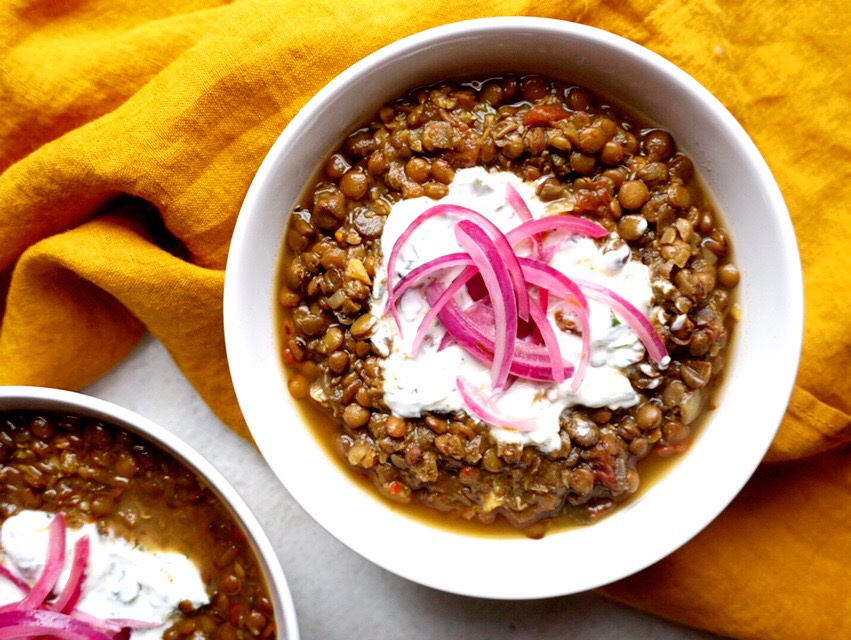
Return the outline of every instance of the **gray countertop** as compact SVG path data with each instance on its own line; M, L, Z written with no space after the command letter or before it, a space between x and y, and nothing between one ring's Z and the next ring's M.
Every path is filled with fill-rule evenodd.
M267 532L277 552L293 594L302 638L309 640L475 639L532 638L555 638L624 640L643 639L674 640L717 638L712 635L679 626L633 610L590 593L550 599L521 602L492 601L447 594L414 584L376 567L339 543L304 513L281 485L251 444L232 433L210 411L176 367L163 345L147 335L126 362L82 391L134 410L177 434L213 463L241 493Z

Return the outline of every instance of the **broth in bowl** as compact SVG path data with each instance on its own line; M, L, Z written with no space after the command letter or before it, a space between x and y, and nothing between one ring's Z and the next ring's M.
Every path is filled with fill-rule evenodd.
M367 476L386 499L403 503L419 502L454 519L490 524L501 519L537 538L555 522L592 523L639 490L643 459L684 452L704 414L710 410L723 369L736 305L730 300L739 280L726 230L694 175L694 166L667 131L647 125L584 88L543 77L512 75L424 86L382 107L367 125L353 132L326 162L318 178L290 218L281 270L279 329L291 396L321 409L337 426L333 433L317 429L350 469Z

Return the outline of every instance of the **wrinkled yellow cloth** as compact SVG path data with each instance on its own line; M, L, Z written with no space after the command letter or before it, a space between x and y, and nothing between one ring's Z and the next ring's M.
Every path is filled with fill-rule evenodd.
M183 372L223 421L247 435L228 377L221 325L223 270L236 214L254 173L273 140L302 105L337 72L390 41L450 21L494 15L535 15L582 22L621 34L669 58L707 86L742 122L768 161L787 200L801 247L807 300L803 361L789 410L765 464L734 503L689 545L656 565L604 590L615 598L681 622L738 638L851 638L851 447L851 386L847 302L851 289L849 204L851 200L851 84L847 69L851 54L851 20L842 0L787 3L781 0L584 0L470 0L462 3L433 0L422 5L381 0L368 2L269 0L0 0L0 371L0 384L35 384L79 389L121 362L147 329L164 343Z

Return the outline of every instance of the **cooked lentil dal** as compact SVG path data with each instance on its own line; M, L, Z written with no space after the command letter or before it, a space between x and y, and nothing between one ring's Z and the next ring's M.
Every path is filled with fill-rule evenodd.
M242 532L219 499L184 465L148 442L114 426L79 416L60 413L0 411L0 523L26 509L63 513L70 525L76 527L94 521L102 535L111 534L137 543L149 550L177 551L189 557L199 569L211 602L195 611L188 602L181 603L178 618L163 633L164 640L197 637L225 640L275 637L276 630L272 605L259 565Z
M417 501L457 517L491 524L498 516L538 538L554 519L592 522L639 489L638 462L650 455L666 456L686 450L702 414L709 409L722 371L730 329L731 294L740 277L731 259L728 235L695 178L693 164L665 130L646 126L582 88L536 76L510 76L467 82L449 82L415 90L381 108L371 122L351 134L325 164L318 179L291 217L281 271L280 331L290 393L298 400L315 403L339 424L333 445L348 466L371 479L382 495L397 502ZM629 409L571 407L560 416L561 449L550 452L496 441L485 425L463 413L404 418L392 414L384 403L381 359L369 340L381 310L370 309L371 284L382 261L380 239L385 219L396 201L423 196L437 200L446 195L457 169L479 165L494 171L509 171L534 184L542 201L564 204L575 215L592 219L620 237L650 270L654 291L654 325L673 361L663 370L646 359L626 371L642 401ZM572 330L566 317L561 330Z

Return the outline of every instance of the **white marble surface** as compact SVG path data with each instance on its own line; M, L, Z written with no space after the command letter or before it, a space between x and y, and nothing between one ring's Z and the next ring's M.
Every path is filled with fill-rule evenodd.
M591 593L527 602L488 601L447 594L419 586L378 568L340 544L304 513L279 483L253 446L232 433L213 415L174 364L164 347L148 335L124 364L82 391L132 409L177 434L212 462L230 480L256 514L275 547L293 594L303 640L419 639L497 640L511 638L555 638L624 640L647 639L669 640L710 639L717 636L678 626L632 610Z

